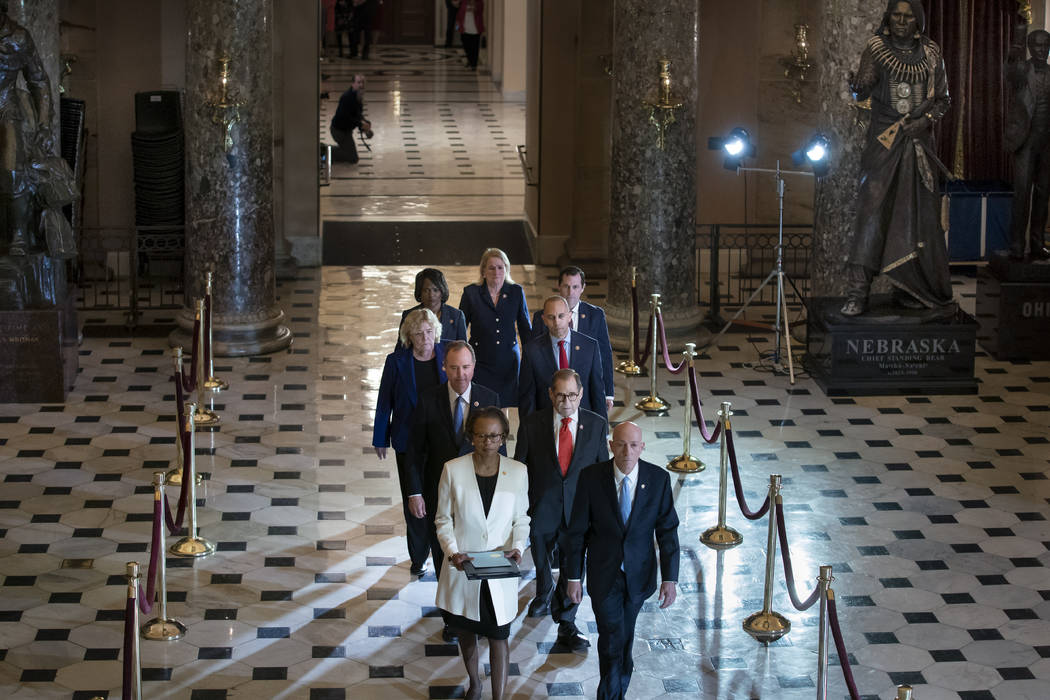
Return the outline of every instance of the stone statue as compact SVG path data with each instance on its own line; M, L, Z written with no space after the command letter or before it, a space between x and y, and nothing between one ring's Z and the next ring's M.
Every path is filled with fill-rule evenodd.
M1050 50L1050 33L1039 29L1027 35L1027 45L1031 58L1024 61L1026 25L1022 25L1015 44L1011 46L1004 72L1012 92L1005 128L1005 146L1013 156L1014 190L1010 236L1009 258L1020 260L1026 258L1026 243L1029 243L1028 259L1043 260L1050 258L1050 252L1045 248L1044 233L1048 216L1048 200L1050 196L1050 67L1046 64Z
M55 155L51 127L52 103L49 79L29 32L8 16L8 0L0 0L0 309L47 308L65 295L65 265L61 258L75 255L72 233L60 209L75 198L72 174L65 162ZM28 93L17 86L19 75L24 78Z
M847 262L847 299L840 312L849 317L866 312L871 282L875 274L885 274L894 287L894 301L907 308L954 312L947 252L940 220L939 176L947 171L934 154L933 124L946 113L949 103L946 73L939 46L922 33L925 21L921 0L890 0L876 34L868 42L861 56L859 71L848 76L850 90L859 101L871 97L871 119L862 158L854 237Z

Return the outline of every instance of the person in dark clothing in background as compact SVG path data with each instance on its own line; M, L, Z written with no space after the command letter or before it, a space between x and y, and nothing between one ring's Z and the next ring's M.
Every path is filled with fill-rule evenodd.
M452 48L455 32L456 20L461 0L445 0L446 12L446 21L445 48Z
M478 63L481 35L485 33L484 20L484 0L461 0L457 16L456 27L459 31L466 56L468 68L475 71Z
M363 60L368 60L372 36L372 28L378 8L379 0L353 0L353 14L350 24L350 45L349 54L350 58L357 58L360 45L360 55Z
M333 160L352 164L357 163L359 159L353 137L353 130L357 127L368 139L373 136L371 122L363 117L363 91L366 79L360 74L355 74L352 79L351 86L340 98L338 106L330 125L330 132L338 147L333 154Z

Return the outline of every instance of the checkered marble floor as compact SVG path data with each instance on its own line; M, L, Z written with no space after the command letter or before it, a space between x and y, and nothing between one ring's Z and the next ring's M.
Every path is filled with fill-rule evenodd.
M195 561L168 558L171 613L190 627L180 642L142 641L145 697L202 700L246 697L331 699L460 698L466 678L455 646L442 643L434 600L436 581L410 579L393 460L380 461L369 448L373 407L384 355L393 343L399 310L411 304L413 267L305 269L278 290L296 340L289 351L270 356L219 360L217 370L232 386L212 399L224 422L218 431L197 433L196 464L208 476L199 491L202 534L217 544L217 553ZM759 372L756 349L770 346L770 337L728 335L697 362L707 418L729 400L747 500L757 507L772 473L783 474L789 540L802 596L809 592L819 564L832 563L846 643L864 698L890 698L897 683L914 684L917 700L1050 698L1050 479L1050 365L976 360L981 392L975 396L826 398L812 382ZM174 459L174 409L167 347L162 339L110 340L87 338L76 388L65 405L0 405L0 692L12 699L119 697L125 561L148 562L152 475ZM778 574L773 607L793 621L791 634L765 648L743 633L740 621L762 606L765 523L744 521L730 495L729 524L744 533L744 545L719 554L698 543L698 535L716 520L718 451L693 432L693 451L708 464L707 472L674 479L683 555L680 599L665 611L648 602L639 618L630 698L813 698L816 680L817 612L795 613ZM551 620L520 617L511 627L512 697L593 697L598 680L597 654L562 653ZM618 377L613 421L633 419L644 428L646 458L661 464L681 452L683 382L661 371L659 392L676 407L668 418L646 418L631 407L649 380ZM555 284L551 268L512 268L534 306ZM456 291L474 279L475 268L446 270ZM593 614L585 598L580 627L595 642ZM830 698L845 697L841 673L832 667ZM972 305L973 280L958 280L964 305ZM599 279L587 287L592 300L602 304L605 289ZM533 593L533 582L525 580L518 598L523 609Z
M322 89L329 97L320 101L320 141L330 143L329 124L343 92L348 89L354 73L365 74L365 116L372 121L375 137L368 142L370 151L358 143L359 164L334 163L331 182L321 190L322 219L330 221L448 219L452 220L523 218L524 180L515 147L524 143L525 101L505 99L486 73L466 70L460 50L404 46L377 46L369 61L331 58L321 65Z

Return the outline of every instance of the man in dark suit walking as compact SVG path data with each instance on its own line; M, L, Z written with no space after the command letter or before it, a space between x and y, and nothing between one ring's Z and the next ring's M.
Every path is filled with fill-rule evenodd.
M580 407L583 391L579 375L572 368L555 371L549 393L554 406L538 410L521 421L517 437L514 459L528 466L530 531L531 549L536 568L536 595L528 609L529 617L542 617L549 613L559 625L557 643L574 651L585 650L591 644L579 631L574 623L578 604L570 600L566 592L565 559L568 550L567 535L578 476L586 466L609 459L606 444L607 423L601 416ZM561 573L556 590L553 583L551 562L556 553L559 558Z
M653 464L639 460L644 446L640 428L630 421L615 426L610 444L614 458L585 468L578 481L568 538L570 551L561 574L569 579L567 590L571 600L578 603L582 597L581 575L585 555L587 559L588 588L597 624L600 679L597 696L601 700L621 700L625 696L633 670L632 647L637 616L645 600L656 590L658 564L662 581L658 600L662 609L675 601L679 564L678 521L667 471ZM659 560L654 545L654 537L659 549Z
M434 517L437 507L438 486L445 462L473 451L471 440L463 435L468 413L499 404L498 396L494 391L472 382L475 360L473 348L466 341L453 341L445 346L444 369L448 381L421 393L413 412L407 462L409 478L406 490L409 494L409 509L416 518L426 518L435 573L439 578L444 556L436 532ZM446 626L443 635L447 641L453 640L454 636Z
M569 329L571 314L566 300L557 295L546 298L542 318L547 329L546 333L534 338L525 344L519 374L519 415L523 418L536 410L550 406L549 390L555 370L571 368L577 372L585 389L583 407L607 418L607 405L605 401L600 352L596 340L584 334Z
M584 270L576 266L567 266L560 271L558 281L558 293L566 300L571 314L570 329L587 335L597 341L602 362L602 377L607 407L607 411L611 410L614 397L614 371L612 349L604 309L581 300L586 283ZM542 310L537 310L534 315L532 325L536 336L544 335L545 327L542 323Z

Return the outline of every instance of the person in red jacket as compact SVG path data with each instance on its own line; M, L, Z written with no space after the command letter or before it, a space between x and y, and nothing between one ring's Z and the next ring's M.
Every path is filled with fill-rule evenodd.
M476 70L478 61L481 36L484 32L484 0L461 0L456 21L456 29L460 34L462 43L465 51L469 70Z

